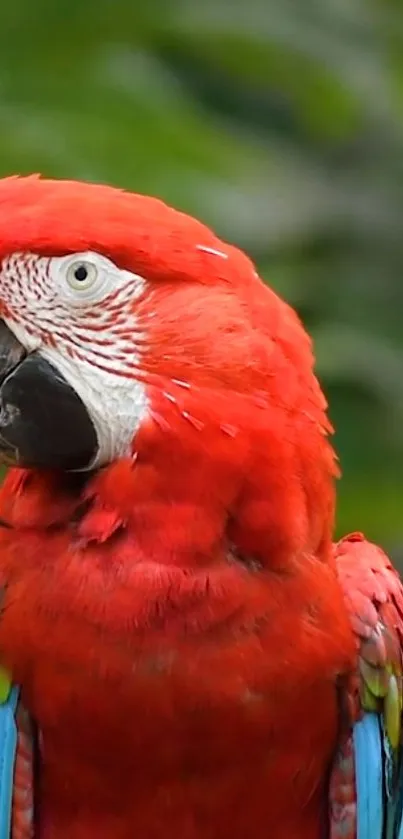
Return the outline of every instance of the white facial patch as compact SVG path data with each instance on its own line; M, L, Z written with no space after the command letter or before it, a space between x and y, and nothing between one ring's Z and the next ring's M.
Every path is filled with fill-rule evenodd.
M116 266L112 261L97 253L87 252L60 257L43 257L33 254L13 254L3 260L0 266L0 297L7 308L3 320L29 353L36 351L56 368L82 399L96 430L99 447L97 456L91 467L102 465L130 452L133 437L147 414L148 403L145 388L139 377L141 358L141 346L144 341L135 313L135 301L145 293L147 284L144 278Z

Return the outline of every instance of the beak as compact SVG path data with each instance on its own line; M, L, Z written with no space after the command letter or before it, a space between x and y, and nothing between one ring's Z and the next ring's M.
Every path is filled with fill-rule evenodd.
M29 355L4 322L0 320L0 462L31 468L59 469L68 471L89 468L96 455L98 447L96 431L85 405L74 389L59 372L56 367L41 356L39 351Z

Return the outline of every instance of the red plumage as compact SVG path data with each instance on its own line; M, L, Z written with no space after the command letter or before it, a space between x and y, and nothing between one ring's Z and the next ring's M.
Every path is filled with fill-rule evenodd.
M154 200L101 187L28 178L0 181L0 258L17 251L53 255L93 250L147 279L150 293L133 304L142 338L141 366L137 374L146 388L150 412L133 438L133 454L89 476L12 469L0 491L1 660L22 687L22 697L40 732L36 820L39 839L164 839L322 839L327 834L329 777L336 748L358 710L357 637L369 641L363 626L375 627L380 615L390 624L392 637L401 627L401 587L386 559L377 554L375 573L363 582L366 556L376 556L366 543L343 543L334 554L332 543L335 461L327 436L326 403L314 376L310 342L294 312L259 280L250 261L200 224ZM336 804L340 785L335 777L331 789Z

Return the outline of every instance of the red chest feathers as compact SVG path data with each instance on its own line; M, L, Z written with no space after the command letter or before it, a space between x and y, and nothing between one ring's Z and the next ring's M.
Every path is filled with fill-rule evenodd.
M103 550L74 542L67 527L45 535L5 530L1 532L2 571L5 579L0 626L0 655L22 687L24 700L40 729L40 839L83 839L96 834L103 839L130 839L135 833L146 839L179 836L184 839L259 839L273 834L279 839L320 839L327 771L337 736L338 715L336 686L339 676L350 668L353 656L352 641L338 586L331 569L317 560L306 558L285 573L247 568L230 555L219 555L210 569L189 570L134 558L136 547L127 532L117 530Z

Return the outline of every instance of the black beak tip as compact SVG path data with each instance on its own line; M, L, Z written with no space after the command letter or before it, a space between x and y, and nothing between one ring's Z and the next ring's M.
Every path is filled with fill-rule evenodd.
M97 435L93 423L83 402L75 391L54 366L41 357L38 352L27 356L25 350L5 324L0 321L0 461L29 468L43 468L67 470L86 469L91 466L98 449Z

